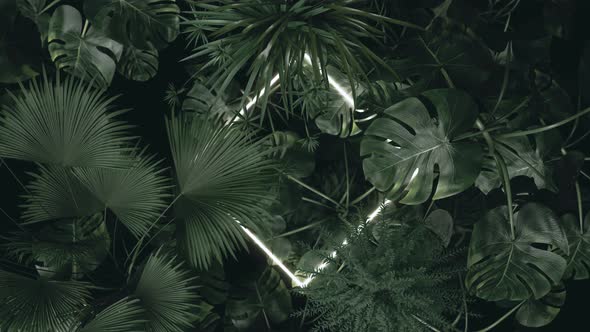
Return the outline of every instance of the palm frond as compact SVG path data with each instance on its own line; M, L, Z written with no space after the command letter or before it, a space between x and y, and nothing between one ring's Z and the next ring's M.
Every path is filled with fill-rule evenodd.
M55 275L61 275L65 277L80 278L86 273L95 270L107 255L111 240L104 221L102 212L89 217L60 220L44 227L33 237L32 246L32 258L36 263L37 269L41 275L55 278Z
M282 92L287 92L290 86L289 79L300 74L308 56L313 68L315 81L327 83L325 66L330 62L339 65L338 69L349 74L349 80L354 75L365 77L368 68L361 63L360 59L389 68L368 46L370 43L379 44L378 37L382 35L377 23L390 24L413 28L422 29L414 24L377 15L355 7L354 2L337 0L323 1L313 1L305 0L291 1L245 0L238 2L231 0L195 4L195 10L189 12L193 17L183 22L189 32L194 30L210 32L209 42L195 49L193 54L187 59L205 58L203 69L212 69L213 73L209 82L216 89L223 91L239 71L248 69L249 77L244 93L245 97L252 91L259 91L263 88L269 89L269 83L275 74L279 74ZM260 101L263 106L267 98L265 95ZM225 50L220 54L219 49Z
M141 306L138 299L131 299L128 296L114 303L100 312L87 324L78 330L78 332L144 332L143 325L147 322L144 318L145 311Z
M194 314L197 308L198 296L195 290L196 286L191 285L194 278L190 277L188 271L182 268L182 264L176 262L175 258L163 253L160 249L149 257L141 273L134 295L141 300L141 306L146 309L146 317L148 321L145 326L145 330L149 332L182 332L187 328L192 327L192 322L198 317Z
M150 227L157 219L166 206L166 200L169 196L168 190L170 186L167 178L161 173L165 170L159 167L161 162L154 161L152 157L144 157L140 156L132 157L137 161L127 170L99 168L78 168L74 170L77 179L106 207L110 209L135 236L139 237L149 231Z
M0 157L12 158L64 166L77 166L119 168L126 164L127 142L134 138L127 135L128 125L116 119L124 110L110 112L114 98L107 98L103 90L97 90L90 86L70 77L62 81L59 76L53 81L49 81L46 76L39 82L32 80L27 87L22 86L19 94L9 92L13 103L4 106L0 118Z
M40 166L39 173L29 173L34 179L27 185L28 193L25 197L27 202L21 206L25 209L22 216L27 223L33 223L53 219L69 218L89 216L104 210L104 206L76 177L71 169L64 168L56 166Z
M175 166L179 194L182 198L175 207L176 214L181 221L178 226L178 241L190 264L199 268L207 268L213 258L221 262L222 258L232 255L239 245L245 247L245 238L236 219L244 226L253 228L258 231L263 226L268 215L265 209L274 196L269 191L273 178L274 163L268 159L261 145L262 141L258 141L250 134L245 133L217 122L212 122L184 115L165 120Z
M36 279L29 278L13 273L0 270L0 330L29 332L52 331L60 332L70 331L77 322L77 314L82 310L90 296L89 283L74 281L62 281L50 280L40 277Z

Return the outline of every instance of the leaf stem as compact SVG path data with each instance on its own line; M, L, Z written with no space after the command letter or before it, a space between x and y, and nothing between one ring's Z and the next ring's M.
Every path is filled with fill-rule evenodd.
M269 239L270 240L277 238L286 237L306 230L317 226L327 221L329 219L324 219L319 221L318 221L304 226L287 232L274 236Z
M499 169L502 175L503 182L505 191L508 209L508 214L510 225L511 235L511 239L514 240L515 238L514 216L513 209L512 194L510 180L508 170L503 158L499 153L495 153L494 158Z
M84 38L87 32L89 24L89 21L87 20L85 20L83 28L81 35L82 38Z
M150 231L157 223L174 203L181 197L181 194L178 194L174 199L162 212L154 222L150 226L142 236L135 246L134 247L131 252L133 255L131 262L128 269L128 280L127 278L128 282L131 275L131 273L132 269L139 254L141 245L142 245L143 241Z
M325 199L334 204L335 206L340 207L340 204L328 196L308 185L290 175L287 175L287 179L288 179L296 183L312 192Z
M504 125L498 125L493 127L487 128L486 129L482 131L478 131L470 133L466 133L462 135L457 136L455 139L453 139L454 142L462 140L481 135L497 130L506 128L506 126Z
M507 202L508 208L508 213L510 225L511 234L511 238L514 239L515 237L514 222L514 217L512 207L512 193L511 188L510 181L507 168L505 163L501 155L496 152L494 142L490 134L485 131L485 126L482 121L478 118L475 123L477 127L481 130L484 138L488 144L489 152L494 158L497 166L502 176Z
M508 312L493 323L483 329L474 332L485 332L489 331L495 327L507 318L525 303L528 300L524 300L510 310Z
M582 111L563 120L550 125L545 126L527 130L514 132L500 135L497 137L504 138L519 137L539 133L557 128L586 114L590 112L590 107Z
M580 234L584 234L583 223L583 212L582 199L580 186L578 181L576 181L575 184L576 194L578 209L579 226L580 230Z
M42 14L48 10L56 4L60 2L62 0L55 0L45 6L45 8L38 13L37 16L38 17Z
M356 198L350 202L350 205L353 205L359 202L365 198L374 191L375 191L376 187L373 186L373 187L368 190L364 193Z

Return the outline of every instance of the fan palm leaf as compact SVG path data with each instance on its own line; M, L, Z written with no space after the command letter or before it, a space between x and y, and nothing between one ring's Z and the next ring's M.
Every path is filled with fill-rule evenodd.
M90 217L60 220L43 227L33 238L31 244L31 257L35 262L40 275L53 278L57 276L70 277L78 279L85 273L95 270L107 255L111 239L105 224L102 213L98 213Z
M45 166L41 165L38 173L29 173L34 178L27 186L26 202L22 206L24 210L22 217L28 223L34 223L52 219L71 218L89 216L104 210L103 204L94 196L90 190L79 181L70 169L56 166Z
M146 322L144 318L145 311L140 305L138 299L131 299L127 297L114 303L100 312L87 324L78 330L78 332L144 332L143 325Z
M77 166L119 168L127 163L126 153L130 148L125 146L133 137L127 135L128 124L115 119L125 110L111 111L114 98L106 97L104 90L97 90L90 86L70 77L63 80L59 76L50 82L45 75L42 81L32 80L26 88L22 86L19 94L9 93L13 103L4 106L0 118L0 157L11 158L64 166Z
M130 231L134 236L139 237L149 231L151 226L166 207L166 200L169 196L168 190L170 186L167 177L162 174L165 169L160 168L160 162L151 157L137 156L134 165L125 170L100 168L78 168L73 171L77 178L104 206L112 211Z
M33 279L9 272L0 270L0 330L5 331L39 332L52 331L71 331L73 326L77 323L76 315L85 305L90 296L89 283L74 281L63 281L51 280L40 277Z
M191 285L194 279L189 276L189 272L183 269L181 263L175 262L175 258L164 253L159 249L148 258L139 278L134 294L141 301L141 305L146 311L146 317L148 321L145 326L145 331L152 332L182 332L187 328L192 327L192 322L198 317L194 314L197 308L198 296L196 292L196 286Z
M175 207L177 216L181 220L178 226L178 241L190 264L199 268L207 268L213 258L221 262L222 258L233 255L238 246L245 247L245 238L236 219L243 225L258 230L263 226L268 215L265 208L273 197L268 185L272 182L274 164L266 156L260 141L255 140L251 135L217 122L211 122L184 114L166 120L169 140L174 161L180 199Z
M164 169L159 168L160 162L155 162L152 158L132 155L127 157L130 167L126 169L96 168L74 168L70 169L53 166L41 166L39 174L31 174L35 178L27 187L30 194L26 196L27 200L23 206L25 210L23 217L28 223L32 223L51 219L89 216L109 208L134 235L138 237L149 231L151 226L166 206L169 186L167 178L162 173Z

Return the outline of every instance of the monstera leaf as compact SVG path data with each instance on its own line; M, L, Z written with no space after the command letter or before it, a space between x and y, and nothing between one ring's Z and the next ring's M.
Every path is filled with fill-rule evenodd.
M52 59L59 68L63 68L73 74L88 80L94 80L99 86L109 86L116 69L116 64L120 57L123 49L121 44L109 38L99 30L92 27L83 26L81 14L73 7L65 4L56 9L50 20L48 37L49 51Z
M533 147L527 137L518 137L503 139L496 139L496 152L500 153L504 159L506 163L509 175L511 179L517 176L526 176L532 178L539 189L545 188L556 192L557 188L552 178L554 165L552 164L558 160L553 157L559 154L560 144L561 140L557 132L550 131L535 135L535 146ZM480 174L476 181L476 186L486 194L492 190L499 187L502 182L493 158L489 158L484 163L484 168Z
M110 37L126 45L132 45L143 50L150 47L150 43L159 49L165 46L176 38L179 32L179 9L174 0L86 0L84 4L84 12L91 22Z
M482 83L489 77L489 68L492 61L490 54L486 46L459 30L451 31L445 28L435 28L421 37L409 41L406 45L402 45L406 51L401 53L411 54L406 58L393 60L390 64L402 78L412 77L415 83L411 89L429 88L438 79L442 79L440 69L444 69L458 87L469 89Z
M540 299L528 299L518 310L515 316L516 320L523 326L536 328L544 326L552 322L559 313L565 302L566 296L565 284L561 283L550 290L552 291Z
M120 61L117 67L117 71L126 78L138 81L147 81L156 75L158 68L158 51L151 45L144 49L137 48L131 45L127 45L124 50Z
M199 80L195 80L192 87L186 95L182 105L182 111L188 111L213 118L219 117L223 117L227 120L231 119L239 108L237 104L232 106L231 101L232 97L236 97L233 89L229 88L224 92L214 90L212 91ZM235 85L230 86L235 88Z
M583 225L580 225L578 218L571 214L567 214L562 217L562 222L569 244L569 255L566 256L564 252L557 250L557 252L563 255L568 260L564 277L567 278L572 278L575 280L581 280L590 278L590 213L585 216Z
M361 146L361 156L364 156L363 167L367 179L378 189L387 192L388 199L396 199L402 197L401 204L417 204L425 202L431 194L435 175L435 167L438 167L438 179L434 199L445 198L461 192L471 186L479 173L482 156L482 149L477 143L466 141L452 141L456 136L472 128L477 116L477 107L473 100L465 93L455 89L439 89L427 91L423 95L435 106L438 118L432 120L426 107L419 99L414 97L408 98L384 110L384 116L375 120L366 131Z
M226 307L226 314L236 328L243 329L250 327L262 314L267 318L270 323L278 324L289 318L292 308L291 296L280 276L273 268L267 268L257 279L251 280L245 278L231 291Z
M48 28L50 19L50 16L47 12L48 9L56 3L54 2L48 4L46 0L16 0L17 7L21 14L26 17L33 21L37 26L41 39L43 45L47 39Z
M468 271L466 279L466 285L475 295L488 301L538 299L547 294L553 286L560 282L566 267L566 261L561 256L546 249L549 245L568 252L567 240L557 218L549 208L536 203L529 203L515 213L515 235L513 240L511 234L507 206L501 206L489 211L480 222L475 225L470 245L468 257Z

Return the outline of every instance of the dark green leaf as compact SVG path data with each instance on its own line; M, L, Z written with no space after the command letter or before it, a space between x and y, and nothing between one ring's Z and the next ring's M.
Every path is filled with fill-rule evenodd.
M453 219L451 215L446 210L438 209L433 211L426 217L425 222L425 226L431 230L441 239L443 246L447 247L449 243L453 234Z
M17 7L21 14L26 17L33 21L37 25L41 38L42 43L46 42L48 31L50 18L49 14L45 12L46 8L46 4L47 0L16 0Z
M168 135L175 167L180 199L175 205L175 213L179 219L177 233L181 249L187 257L190 264L198 268L207 268L213 259L220 261L229 255L233 255L237 248L245 246L245 238L240 225L251 228L258 233L267 223L269 216L266 209L274 197L271 188L274 170L274 163L266 157L267 152L262 149L262 142L236 128L189 115L181 115L166 120Z
M471 186L479 173L483 154L480 145L467 141L453 142L453 138L471 129L477 116L477 106L467 94L458 90L441 89L429 91L423 94L435 105L438 119L431 119L425 105L417 98L411 97L390 107L384 112L384 116L375 120L366 131L361 146L361 155L366 157L363 161L363 169L368 180L380 190L386 192L389 199L402 198L400 202L407 204L418 204L426 201L432 193L432 185L435 180L435 165L439 171L437 186L433 199L445 198L461 192Z
M218 91L212 91L205 86L202 82L195 80L192 87L186 95L182 105L182 110L193 112L212 118L222 117L229 121L228 117L232 118L238 109L237 105L231 105L231 96L229 93L225 93Z
M132 45L140 49L145 49L152 44L159 49L176 39L179 32L179 9L174 0L87 0L84 3L84 13L96 27L104 32L110 37L127 45Z
M361 94L364 90L363 86L356 85L354 91L351 87L350 82L344 74L331 66L327 66L326 70L330 76L330 80L331 84L324 94L324 99L315 108L318 115L313 115L316 126L324 133L339 136L344 138L358 134L360 130L355 122L355 116L356 110L353 98L353 91L357 95ZM335 83L341 89L337 90L334 86Z
M269 322L274 324L278 324L288 319L292 309L291 297L280 276L273 268L267 268L256 280L242 280L235 289L231 291L230 297L227 302L226 313L235 327L239 329L243 329L252 325L261 315L265 315Z
M145 311L141 306L139 300L126 297L114 303L100 312L88 323L76 332L141 332L146 331L142 328L146 322L144 318Z
M582 280L590 278L590 214L587 214L582 225L580 225L580 222L577 217L572 214L567 214L562 217L562 222L569 245L569 255L566 255L563 251L557 250L557 252L564 256L567 262L564 278L572 278L575 280Z
M158 51L151 45L144 49L137 48L131 45L127 45L124 49L121 59L117 67L117 71L126 78L138 81L146 81L155 76L158 70Z
M166 199L170 196L168 192L170 185L167 178L161 174L165 170L160 168L160 162L154 162L152 158L130 156L128 159L136 161L126 170L99 168L81 168L74 170L77 179L85 186L104 207L110 209L131 232L137 238L147 233L167 206Z
M539 189L547 189L555 192L557 188L553 180L553 173L554 165L558 160L561 139L556 131L549 131L535 135L535 143L534 148L531 144L528 137L519 137L504 139L496 139L496 152L500 153L504 159L506 163L510 179L519 176L526 176L532 178ZM499 187L501 183L501 179L496 168L495 161L490 157L484 163L485 166L476 181L476 186L486 194L492 190Z
M532 299L527 300L517 311L515 317L518 322L523 326L536 328L544 326L552 322L559 313L565 302L566 298L566 292L564 284L562 283L556 286L545 296L538 300Z
M508 218L508 211L506 206L500 206L488 212L481 221L475 225L469 249L468 264L468 273L466 277L466 285L476 296L490 301L509 300L514 301L532 298L539 299L547 294L553 286L558 284L562 277L566 267L566 261L560 256L548 250L546 246L553 246L568 251L567 239L561 227L558 219L550 209L537 203L530 203L523 206L515 215L515 239L511 238L510 224Z
M33 223L51 219L69 218L90 216L95 214L104 210L104 205L76 178L71 170L54 166L50 167L41 166L39 174L31 174L34 180L27 186L29 194L26 196L27 200L23 206L25 210L22 217L29 223Z
M175 258L162 253L161 249L150 255L144 266L133 294L140 299L141 306L145 308L147 321L144 329L149 332L181 332L192 326L192 322L197 318L195 314L199 307L200 301L196 292L196 287L192 285L193 281L189 274Z
M45 77L42 82L32 81L26 88L22 87L20 93L11 95L13 103L3 105L0 121L0 157L19 159L69 167L79 166L92 167L123 168L128 164L128 153L131 149L125 145L134 137L128 136L127 130L130 126L116 119L123 111L111 112L113 98L107 98L103 90L96 90L85 84L70 77L63 80L58 77L55 81L50 81Z
M0 270L0 329L8 331L71 331L77 324L77 315L83 308L90 297L89 284L84 282L72 281L59 281L38 277L33 279L12 273Z
M58 68L62 68L75 75L94 82L100 86L108 86L113 78L116 68L116 64L120 57L123 49L121 44L109 38L100 31L92 27L88 28L86 24L83 25L81 14L75 8L68 5L62 5L55 10L49 23L49 31L48 35L49 51L52 59Z
M107 256L111 240L105 224L102 212L87 218L79 218L68 220L62 220L55 222L41 229L32 243L32 256L37 262L36 266L41 275L53 278L57 276L79 279L86 273L94 271Z

